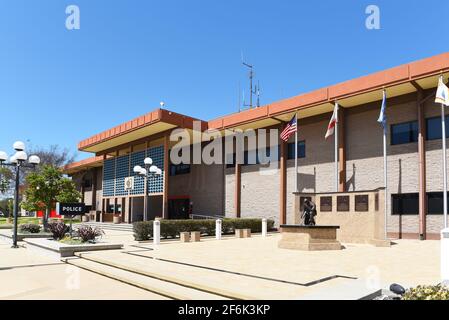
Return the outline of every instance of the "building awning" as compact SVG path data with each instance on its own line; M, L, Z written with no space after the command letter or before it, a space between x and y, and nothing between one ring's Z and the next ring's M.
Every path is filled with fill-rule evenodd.
M449 72L449 53L444 53L436 56L410 63L327 87L260 107L232 114L206 122L163 109L157 109L147 114L95 135L80 142L78 146L78 150L95 153L98 155L105 154L109 151L147 139L151 136L155 137L174 128L185 128L192 131L194 120L200 121L202 131L213 129L219 130L252 129L267 127L289 121L297 111L300 119L331 112L337 100L343 108L350 108L381 100L383 88L387 91L388 99L415 92L419 89L425 90L437 87L439 75L443 75L447 79Z
M74 174L74 173L93 168L103 166L103 156L95 156L97 157L92 157L75 162L65 165L62 169L63 173L70 175Z
M192 130L194 121L200 121L202 131L207 128L207 123L203 121L163 109L157 109L149 113L100 133L82 141L78 145L78 150L89 152L98 153L125 145L130 142L132 142L162 133L175 128L184 128Z

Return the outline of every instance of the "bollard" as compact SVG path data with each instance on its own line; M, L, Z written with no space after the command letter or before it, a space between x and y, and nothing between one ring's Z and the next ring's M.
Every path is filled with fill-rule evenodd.
M268 219L264 218L262 220L262 237L267 237L267 220Z
M449 228L448 228L441 230L441 277L442 283L443 283L447 285L449 284Z
M153 245L159 245L160 243L160 221L155 220L153 223Z
M216 221L216 240L221 240L222 232L222 220L218 219Z

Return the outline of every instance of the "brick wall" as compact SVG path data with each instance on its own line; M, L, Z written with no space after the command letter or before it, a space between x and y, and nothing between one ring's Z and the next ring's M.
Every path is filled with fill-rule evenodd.
M377 121L380 109L380 102L346 109L346 125L347 187L349 191L372 190L383 186L383 163L382 130ZM331 113L300 120L299 127L299 140L306 140L306 158L299 160L299 192L334 192L334 144L333 137L326 141L324 136ZM257 165L242 167L242 216L271 216L278 222L279 212L279 170L275 170L271 176L261 176ZM418 143L413 143L390 146L390 127L387 128L387 144L389 179L389 195L399 193L418 193L419 182ZM442 191L441 156L441 140L426 141L427 181L427 192ZM391 99L387 109L388 125L417 120L416 93ZM388 216L388 232L419 233L419 216ZM295 191L294 160L288 160L287 165L287 223L293 223L295 213L293 192ZM225 180L226 199L225 204L227 216L235 216L234 201L235 180L234 169L227 169ZM441 215L427 215L427 232L433 234L441 231L443 218ZM430 100L425 104L425 117L439 116L441 109ZM392 212L390 206L387 212ZM290 142L295 141L292 136Z

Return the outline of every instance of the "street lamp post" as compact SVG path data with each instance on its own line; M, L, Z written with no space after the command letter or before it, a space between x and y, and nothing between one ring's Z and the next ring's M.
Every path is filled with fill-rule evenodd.
M13 147L16 152L13 156L9 158L9 162L5 162L8 160L8 156L6 152L0 151L0 166L9 166L15 168L15 185L14 208L14 213L13 236L13 243L12 248L18 248L17 242L18 222L19 200L20 171L20 168L34 168L40 164L40 158L35 155L28 157L25 151L25 145L22 141L18 141L13 144Z
M143 219L144 221L148 221L148 208L149 198L148 181L149 177L154 176L158 176L162 174L162 173L161 169L154 165L153 164L153 160L148 157L144 159L144 168L140 166L134 166L133 171L139 175L143 176L145 178L144 185L145 185L144 190L145 194L144 195L144 214Z

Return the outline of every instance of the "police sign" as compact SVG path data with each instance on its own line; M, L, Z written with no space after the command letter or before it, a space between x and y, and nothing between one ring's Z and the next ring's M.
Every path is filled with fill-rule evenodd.
M85 204L83 203L57 203L56 207L56 211L58 215L67 216L85 215Z

